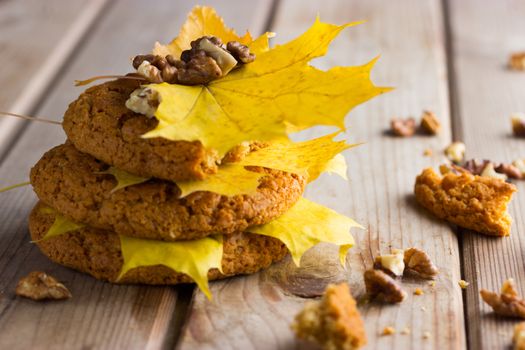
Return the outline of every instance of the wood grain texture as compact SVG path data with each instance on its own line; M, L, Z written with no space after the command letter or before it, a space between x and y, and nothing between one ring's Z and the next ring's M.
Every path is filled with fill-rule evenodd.
M365 320L370 349L460 349L465 347L462 296L457 284L460 277L458 242L452 230L446 225L432 218L416 206L412 195L415 176L425 167L438 165L442 160L441 151L451 138L448 112L447 87L441 6L440 1L349 1L325 0L322 4L297 0L282 0L278 9L275 23L270 29L278 33L276 42L285 42L304 31L319 13L322 20L337 23L366 19L366 24L346 30L334 43L327 57L316 61L317 66L324 68L335 65L363 64L379 53L382 57L372 75L376 84L396 86L396 90L357 108L348 117L349 137L351 142L366 141L365 145L346 152L350 182L324 175L307 189L306 197L354 218L368 228L362 231L355 231L356 245L349 253L347 270L339 269L335 247L325 245L311 251L305 256L303 268L295 269L289 259L259 274L212 283L213 302L209 302L197 291L180 346L181 349L303 349L309 346L295 340L289 326L295 313L304 305L305 299L296 296L308 292L319 293L327 282L348 280L355 297L361 300L364 294L363 271L371 267L373 258L379 253L388 253L391 247L404 248L417 246L428 252L441 271L434 289L424 282L405 279L403 284L409 294L407 300L397 306L359 305ZM385 134L392 116L417 116L426 108L435 111L443 123L443 131L439 137L394 138ZM399 331L407 326L412 330L409 335L397 334L386 337L378 336L385 326L393 326ZM411 291L420 286L426 293L421 296L413 296ZM435 156L427 158L422 153L427 148L433 149ZM321 134L318 130L301 136L308 137Z
M0 60L0 84L5 87L0 95L0 111L4 111L26 115L32 115L37 105L48 92L50 86L56 77L64 67L83 37L105 6L107 0L73 1L45 1L24 0L22 1L6 1L0 2L0 45L3 54ZM28 123L16 118L0 116L0 160L19 131Z
M0 349L156 349L173 347L181 310L178 304L178 292L181 288L137 286L119 286L101 282L87 276L56 265L47 260L29 240L27 229L27 216L36 199L30 188L26 187L1 194L0 203ZM36 110L35 114L60 120L69 102L75 99L83 89L73 87L73 81L101 74L122 74L131 70L129 58L136 54L149 51L156 40L165 42L175 36L194 2L174 2L170 0L156 1L154 6L147 2L136 0L122 0L111 4L78 49L72 61L61 71L61 75L52 85L46 99ZM64 141L65 137L60 126L32 123L24 132L3 162L0 171L0 187L27 180L29 169L47 149ZM14 291L17 281L32 270L43 270L55 276L71 289L74 298L64 302L49 302L39 303L15 297ZM252 9L263 11L270 3L263 0L249 3L239 0L226 3L217 0L205 2L215 7L225 17L226 21L241 31L250 25Z
M514 52L525 50L525 24L523 20L525 5L523 1L465 1L449 1L453 60L456 74L454 90L458 103L455 109L459 112L454 118L458 131L454 138L465 141L467 148L467 157L488 159L498 162L506 162L525 157L525 140L513 137L511 132L510 113L525 110L525 73L510 71L506 66L509 55ZM484 304L478 294L481 288L497 291L505 279L512 277L516 279L520 294L525 296L525 241L522 236L525 231L525 182L517 181L518 192L514 197L509 209L514 221L510 237L495 239L462 230L464 278L471 283L466 293L467 324L469 336L469 347L473 349L493 349L509 347L513 326L518 321L495 316L488 305Z

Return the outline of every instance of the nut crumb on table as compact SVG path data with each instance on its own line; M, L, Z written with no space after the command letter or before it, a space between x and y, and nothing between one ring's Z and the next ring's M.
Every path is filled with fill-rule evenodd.
M469 285L470 283L464 280L460 280L459 279L458 284L461 289L466 289Z
M460 142L454 142L445 148L444 152L448 159L455 163L461 163L463 160L465 155L466 149L466 147L464 143Z
M492 292L485 289L481 289L480 294L483 300L490 306L491 306L495 313L504 316L521 318L525 319L525 301L518 295L513 278L508 278L502 285L500 293Z
M513 193L517 191L514 185L498 179L476 176L465 171L458 173L451 171L442 176L436 174L432 168L426 168L416 179L414 190L417 202L437 217L462 227L493 236L506 236L510 234L511 218L507 211L507 206L511 199Z
M402 276L405 268L404 257L404 251L399 249L392 249L391 254L387 254L381 255L376 257L374 263L374 268L380 269L389 274L396 276Z
M335 350L340 349L347 350L358 349L366 344L366 335L364 325L356 306L356 302L350 293L349 287L345 282L337 285L328 285L321 300L308 302L300 313L296 315L292 327L297 337L309 341L318 343L326 350Z
M515 52L510 55L508 65L510 69L520 71L525 71L525 52Z
M55 300L68 299L72 297L70 292L63 284L59 282L53 277L41 271L34 271L19 281L16 287L16 294L23 297L29 298L33 300Z
M369 297L380 302L393 303L398 303L404 300L406 296L406 292L402 289L396 281L386 273L380 270L371 269L364 272L364 278L366 290Z
M512 341L514 345L514 350L525 350L525 322L521 322L516 325L515 324L514 331Z

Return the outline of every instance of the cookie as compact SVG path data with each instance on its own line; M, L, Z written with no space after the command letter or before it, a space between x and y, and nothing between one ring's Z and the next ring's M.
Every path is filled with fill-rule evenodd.
M134 268L117 281L123 262L120 246L119 236L113 232L89 227L85 227L78 230L45 240L36 243L42 252L53 261L57 263L89 274L98 279L120 283L163 284L192 283L191 278L184 274L176 272L165 266L160 265ZM224 243L222 265L223 275L216 269L209 270L208 276L209 280L219 279L234 275L254 273L283 258L288 252L285 246L278 240L267 236L245 233L235 233L224 238ZM38 203L34 208L29 219L29 227L32 239L36 241L42 238L49 229L54 220L54 215L41 212L42 204Z
M506 210L513 194L517 190L515 186L499 179L477 176L464 172L457 174L453 172L446 173L443 177L435 173L433 169L427 168L416 178L415 189L415 196L418 203L437 217L462 227L492 236L509 236L512 219Z
M216 233L228 234L244 230L249 226L267 223L286 212L301 196L306 182L303 177L281 171L258 168L256 169L267 174L261 180L257 191L253 194L229 197L209 192L196 192L180 199L180 191L176 185L169 181L154 179L113 192L116 182L112 175L96 174L108 168L108 166L89 155L79 151L70 144L58 146L47 152L31 171L31 182L37 195L42 201L74 221L133 237L163 240L197 239Z
M77 149L89 154L106 163L128 172L145 177L154 177L174 181L197 179L203 179L206 175L216 173L220 160L216 152L205 149L200 142L172 141L162 138L141 138L143 134L155 128L158 122L155 118L150 118L132 111L125 106L126 101L131 93L140 86L140 81L122 79L112 81L89 88L70 104L64 116L63 127L69 139Z

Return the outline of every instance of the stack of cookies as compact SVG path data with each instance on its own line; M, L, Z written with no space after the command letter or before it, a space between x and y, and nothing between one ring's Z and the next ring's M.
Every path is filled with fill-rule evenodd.
M48 151L31 170L31 182L40 201L33 210L30 219L30 233L44 254L57 263L88 273L99 279L115 282L158 284L173 284L192 281L188 276L161 265L137 267L120 277L123 261L120 236L169 242L195 240L222 233L223 241L222 271L216 268L209 271L209 280L240 274L253 273L284 257L288 253L285 245L275 238L244 232L249 226L265 224L280 216L300 199L306 183L304 177L286 172L261 168L255 170L264 173L256 192L252 194L229 196L199 191L182 198L175 182L191 179L198 179L217 171L217 163L199 142L171 141L159 138L149 139L140 136L155 126L155 120L127 109L124 103L139 85L138 81L121 79L92 87L83 93L69 107L64 116L63 126L68 138L67 142ZM106 171L112 167L149 179L145 182L116 190L117 179ZM62 221L69 225L78 224L70 232L42 240L53 224L57 222L57 217L70 219ZM234 150L225 157L235 159L240 156Z

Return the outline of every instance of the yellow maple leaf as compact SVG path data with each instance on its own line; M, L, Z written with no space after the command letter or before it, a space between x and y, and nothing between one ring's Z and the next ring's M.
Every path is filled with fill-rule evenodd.
M202 180L188 181L177 183L182 192L183 197L196 191L208 191L229 196L253 193L259 185L259 180L264 174L249 171L245 166L258 166L297 174L307 177L309 182L313 181L324 171L335 173L346 179L346 163L344 158L337 153L356 145L349 145L342 141L334 141L333 138L339 133L335 133L307 141L301 142L282 141L271 143L269 146L250 153L240 162L221 166L216 174L213 174Z
M252 43L252 37L248 31L243 37L238 36L234 30L225 26L223 19L219 16L213 8L204 6L195 6L188 16L187 20L182 27L178 36L167 45L163 45L156 43L152 53L163 57L170 54L177 58L179 58L183 50L190 49L190 42L202 36L214 36L218 37L225 43L232 41L237 41L246 45Z
M111 190L111 194L112 193L126 187L138 184L143 183L149 180L150 178L141 177L127 172L120 169L113 167L111 167L104 171L98 172L96 174L105 174L112 175L117 181L117 185Z
M354 244L354 240L350 232L350 228L363 228L357 222L330 209L305 199L301 198L292 208L277 219L267 224L248 228L249 232L273 237L278 239L286 245L291 254L296 265L299 266L301 258L307 250L321 242L332 243L340 246L339 255L341 264L345 266L346 255L348 251Z
M145 134L145 138L160 137L173 140L201 141L205 147L215 149L222 155L241 142L253 140L264 141L282 139L290 130L297 131L317 125L329 125L344 129L344 117L355 106L390 89L374 86L370 79L370 72L375 60L358 67L336 67L324 72L309 65L310 60L325 54L331 41L345 28L357 23L352 23L339 26L320 22L318 18L313 26L296 39L272 49L258 53L255 62L244 65L225 76L204 86L185 86L174 84L154 84L148 85L159 93L161 101L155 115L159 122L156 128ZM196 22L207 29L207 34L225 35L222 27L214 25L207 27L204 16L194 17L193 27ZM179 41L188 43L190 35L195 40L202 32L182 29L188 35ZM267 37L262 36L263 48ZM177 48L181 46L176 38Z
M38 242L70 232L77 230L85 226L84 224L80 224L73 221L60 214L53 209L49 207L43 207L39 210L45 214L54 215L55 217L54 222L43 237L39 240L34 242Z
M121 249L124 262L122 268L119 279L123 277L127 272L134 268L142 266L147 266L164 265L178 272L183 273L191 277L207 297L211 300L211 294L208 284L208 271L213 268L222 269L223 242L221 235L212 236L196 240L185 241L169 242L151 240L134 238L120 235Z

